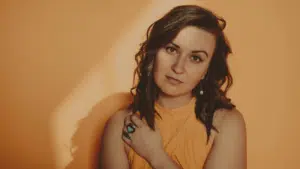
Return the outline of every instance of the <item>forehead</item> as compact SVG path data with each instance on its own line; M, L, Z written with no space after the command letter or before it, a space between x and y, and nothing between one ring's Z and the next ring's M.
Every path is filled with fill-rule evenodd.
M203 29L192 26L188 26L184 28L183 28L174 39L173 42L178 45L179 45L181 49L188 51L199 50L204 50L211 54L213 53L215 46L215 35Z

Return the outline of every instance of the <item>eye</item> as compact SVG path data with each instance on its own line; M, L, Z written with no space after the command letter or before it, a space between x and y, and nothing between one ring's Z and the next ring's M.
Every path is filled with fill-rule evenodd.
M165 48L167 52L171 54L176 53L177 53L177 52L176 48L169 46L168 46Z
M194 55L192 56L191 57L192 61L197 62L198 63L203 61L203 60L200 56Z

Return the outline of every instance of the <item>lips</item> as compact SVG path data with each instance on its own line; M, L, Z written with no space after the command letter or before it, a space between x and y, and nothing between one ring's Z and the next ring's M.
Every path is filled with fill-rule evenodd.
M179 84L184 83L178 79L175 78L170 76L166 76L167 80L168 79L170 83L175 84Z

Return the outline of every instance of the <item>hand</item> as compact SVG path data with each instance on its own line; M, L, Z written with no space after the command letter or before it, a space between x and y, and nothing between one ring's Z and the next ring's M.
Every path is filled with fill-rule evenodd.
M159 129L156 126L155 131L153 130L136 115L129 115L125 118L124 122L123 133L123 139L136 153L142 157L147 161L150 162L158 156L165 153L163 147L162 140Z

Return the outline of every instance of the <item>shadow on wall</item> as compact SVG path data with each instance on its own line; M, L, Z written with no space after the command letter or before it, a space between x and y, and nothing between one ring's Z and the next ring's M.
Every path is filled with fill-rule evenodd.
M96 104L88 115L88 116L82 119L78 123L78 127L75 133L72 138L72 147L76 151L72 152L73 160L67 165L65 169L75 169L92 168L96 168L97 164L98 155L99 153L102 133L106 122L111 115L117 111L121 109L125 108L129 105L132 100L132 97L130 93L115 93L102 100L97 104Z
M0 168L26 168L35 169L40 168L55 169L54 149L55 145L52 141L52 128L49 128L49 120L52 116L51 112L71 93L73 88L89 69L101 61L103 63L107 54L126 26L139 16L140 11L150 2L134 0L129 2L113 0L109 1L78 1L70 3L65 3L49 1L38 2L33 0L19 3L7 3L1 6L1 28L1 43L3 47L0 52L1 59L0 68L1 75L0 99L3 104L0 108L3 117L0 121L1 138L5 138L0 141L1 158ZM74 136L75 145L79 145L79 155L85 144L85 138L90 131L82 130L89 127L79 127L81 137ZM79 167L85 161L85 157L78 156L83 159L76 163ZM85 120L80 122L80 126L86 126Z

